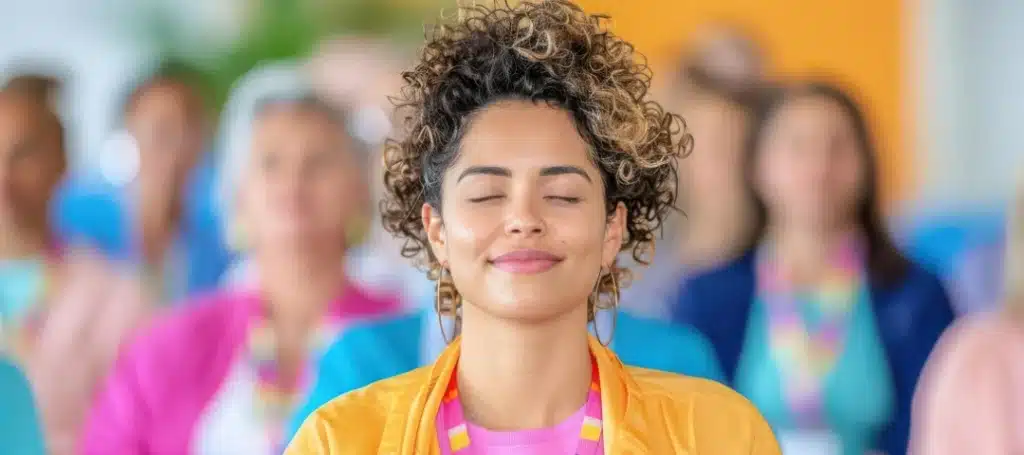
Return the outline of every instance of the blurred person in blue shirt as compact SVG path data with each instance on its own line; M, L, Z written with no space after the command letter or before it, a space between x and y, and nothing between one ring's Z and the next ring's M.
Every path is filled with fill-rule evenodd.
M204 103L188 73L167 66L146 78L129 93L124 106L124 130L114 134L103 150L96 170L90 169L70 181L62 190L56 210L61 235L69 241L89 243L115 258L125 260L137 267L154 297L162 303L176 301L191 293L215 287L230 259L221 239L218 220L210 199L213 181L213 161L204 152L208 145L208 123Z
M15 364L0 354L0 448L5 455L45 455L43 436L39 423L39 418L28 381Z

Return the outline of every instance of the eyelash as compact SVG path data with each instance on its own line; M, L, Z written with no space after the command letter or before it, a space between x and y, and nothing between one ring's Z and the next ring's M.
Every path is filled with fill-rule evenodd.
M581 202L581 198L575 197L550 196L549 196L545 198L548 199L552 199L567 203L574 204Z
M474 203L480 203L504 197L501 195L493 195L491 196L487 196L475 198L471 198L470 197L469 202Z
M572 204L580 203L581 199L582 198L574 197L550 196L546 196L545 199L551 200L555 200ZM503 198L503 195L493 195L491 196L487 196L469 199L469 202L474 203L480 203L501 198Z

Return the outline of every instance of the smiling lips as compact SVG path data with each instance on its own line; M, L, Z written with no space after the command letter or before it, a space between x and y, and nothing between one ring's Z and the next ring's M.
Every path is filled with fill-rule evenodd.
M562 258L546 252L538 250L518 250L498 256L490 262L497 268L508 273L527 274L532 274L544 272L549 270L562 261Z

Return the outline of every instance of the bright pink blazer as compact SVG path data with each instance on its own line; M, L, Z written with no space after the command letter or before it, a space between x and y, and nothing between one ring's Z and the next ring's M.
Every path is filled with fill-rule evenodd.
M196 426L208 405L215 397L246 342L249 326L260 315L261 307L257 293L251 290L231 289L200 298L159 319L122 353L89 415L83 440L83 453L87 455L146 455L169 454L184 455L190 453ZM356 321L392 314L400 309L397 300L373 298L355 286L349 285L343 297L332 303L331 309L343 321Z

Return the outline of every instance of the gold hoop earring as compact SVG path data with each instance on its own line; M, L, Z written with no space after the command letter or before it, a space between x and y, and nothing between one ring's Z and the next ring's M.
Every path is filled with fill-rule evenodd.
M451 277L451 274L447 267L442 265L437 280L435 287L435 310L439 328L446 344L450 344L459 333L460 325L460 316L459 312L461 305L461 296L458 292ZM453 318L455 322L454 327L454 333L450 336L445 329L443 321L443 316L449 316Z
M606 274L602 273L596 284L593 299L593 306L590 311L594 328L595 336L602 346L607 347L610 345L617 327L617 309L619 305L619 289L616 275L613 268L609 267L609 272ZM601 285L606 276L611 280L611 286L612 304L610 308L604 308L612 311L612 322L611 333L607 340L602 339L599 328L597 316L602 309L600 305Z

